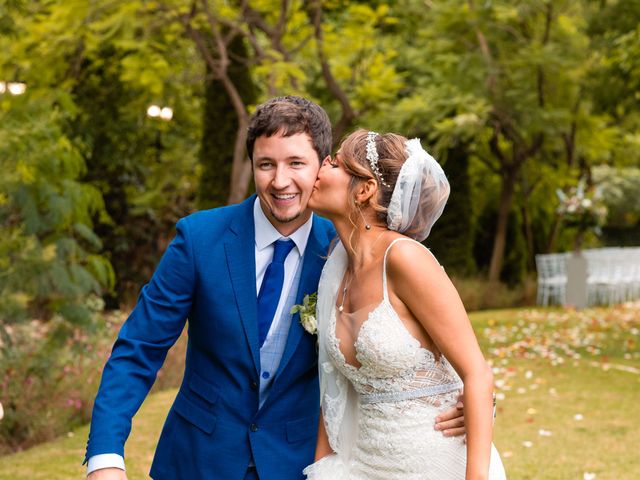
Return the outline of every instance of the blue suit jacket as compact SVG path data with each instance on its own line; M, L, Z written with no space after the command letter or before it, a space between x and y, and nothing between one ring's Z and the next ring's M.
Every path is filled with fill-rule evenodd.
M150 473L155 480L243 479L252 454L260 477L264 479L302 479L302 468L313 461L317 430L319 407L316 348L316 338L303 330L296 315L292 321L284 353L266 402L259 408L259 382L260 360L258 339L253 208L254 196L241 204L197 213L178 221L176 238L171 242L150 282L143 288L137 304L121 330L105 369L94 406L86 457L104 453L117 453L124 456L124 445L131 428L131 420L145 398L168 351L179 336L188 317L188 342L184 379L164 425ZM305 294L315 292L329 244L335 233L329 221L315 216L305 252L297 298L299 304Z

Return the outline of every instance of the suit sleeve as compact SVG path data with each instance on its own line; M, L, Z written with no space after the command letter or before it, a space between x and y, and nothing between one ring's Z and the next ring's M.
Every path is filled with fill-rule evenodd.
M170 348L181 334L192 305L194 288L196 280L192 248L190 244L186 218L177 223L177 234L166 250L150 282L143 287L136 306L122 327L103 372L102 379L94 405L85 461L91 456L104 453L114 453L124 457L124 445L130 433L132 418L146 397Z

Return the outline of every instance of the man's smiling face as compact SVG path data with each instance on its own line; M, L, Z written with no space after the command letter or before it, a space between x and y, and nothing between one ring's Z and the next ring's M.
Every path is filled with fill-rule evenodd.
M253 164L256 192L260 200L261 207L269 220L283 236L288 236L296 230L307 221L311 214L307 207L307 203L312 192L320 166L320 160L317 153L313 147L310 136L306 133L300 133L285 137L278 132L269 137L263 135L256 139L253 151Z

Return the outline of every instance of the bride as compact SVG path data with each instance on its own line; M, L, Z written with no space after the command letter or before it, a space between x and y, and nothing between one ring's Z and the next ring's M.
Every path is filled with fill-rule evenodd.
M492 442L492 373L484 359L457 291L433 255L421 244L444 209L450 187L440 165L423 150L418 139L409 140L391 133L383 135L359 129L344 140L337 154L322 165L308 206L334 223L340 239L330 255L320 281L317 306L322 407L315 462L303 471L310 480L369 479L505 479L504 468ZM463 385L467 443L434 430L434 418L454 405Z

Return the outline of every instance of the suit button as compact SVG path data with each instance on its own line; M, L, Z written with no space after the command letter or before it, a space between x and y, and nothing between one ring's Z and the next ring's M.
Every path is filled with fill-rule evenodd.
M250 430L253 432L257 432L258 430L258 425L254 423L253 422L250 426Z
M256 382L254 381L252 381L250 385L250 388L253 390L257 390L258 386Z

